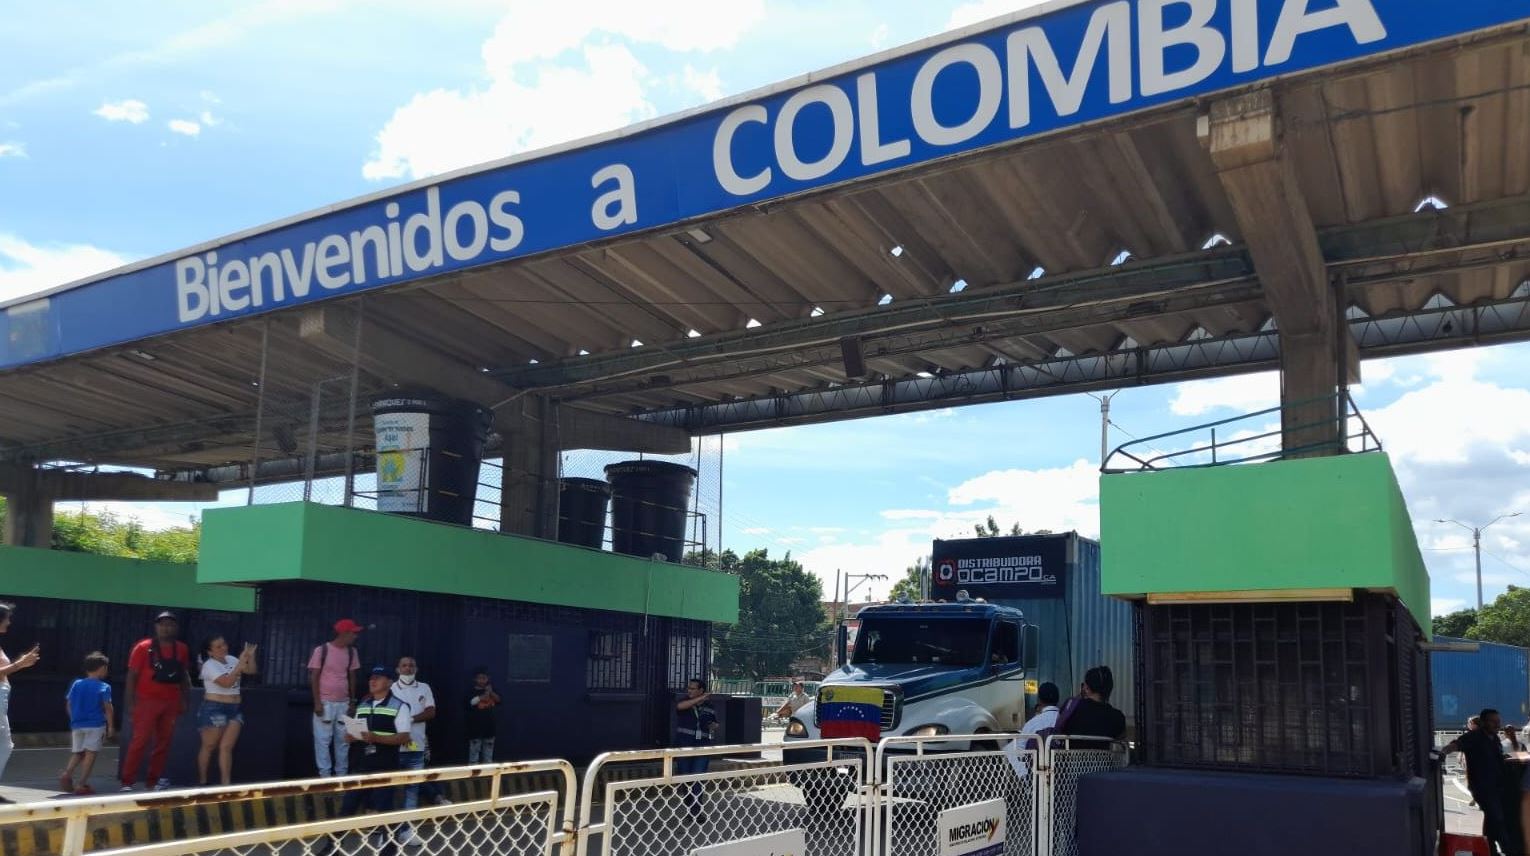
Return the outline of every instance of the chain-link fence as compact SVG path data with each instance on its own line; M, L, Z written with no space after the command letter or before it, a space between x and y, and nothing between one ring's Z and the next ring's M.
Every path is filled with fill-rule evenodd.
M1039 814L1042 823L1041 838L1048 846L1044 852L1052 856L1077 856L1077 841L1078 783L1086 775L1125 767L1130 759L1126 744L1101 738L1053 736L1048 739L1038 767L1040 795Z
M11 831L17 854L117 856L379 856L404 852L424 856L553 856L572 841L575 774L567 761L540 761L280 783L275 785L118 796L0 808L0 832ZM470 799L425 808L392 811L404 787L459 782ZM149 835L150 823L170 825L170 834Z
M882 820L880 852L902 856L937 856L942 850L938 836L942 812L1001 798L1006 806L1004 853L1008 856L1033 856L1036 852L1037 787L1036 782L1038 750L1021 745L1026 740L993 740L994 734L954 738L971 745L992 747L961 752L934 751L954 739L950 736L926 738L888 738L879 745L877 766L881 783L878 795Z
M776 833L801 832L808 856L932 856L939 852L942 813L1001 800L1004 806L1004 853L1010 856L1076 856L1079 780L1086 775L1125 767L1128 749L1121 742L1054 736L1040 750L1010 734L885 739L875 748L863 740L793 740L784 755L779 744L617 752L601 756L584 772L576 815L574 769L565 761L544 761L113 797L0 807L0 841L7 856L380 856L405 853L438 856L667 856ZM393 811L400 788L427 782L449 785L458 802ZM970 751L939 751L952 744L972 744Z
M760 759L759 747L726 747L611 753L596 760L586 774L581 797L579 856L654 856L693 852L699 848L777 832L803 830L809 856L859 856L864 853L869 803L867 761L874 751L866 741L805 741L798 747L822 752L822 760L788 764ZM723 764L726 756L754 756L750 761ZM640 770L635 778L624 777L623 772Z

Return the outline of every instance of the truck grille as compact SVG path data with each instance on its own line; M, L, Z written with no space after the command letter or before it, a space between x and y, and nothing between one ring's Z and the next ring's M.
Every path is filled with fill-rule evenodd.
M882 701L879 726L882 731L888 731L896 728L901 718L901 708L897 691L885 687L882 691ZM819 706L815 705L814 716L814 726L821 726L819 712Z
M883 731L893 730L898 724L900 712L897 695L892 689L884 689L881 716L880 726Z

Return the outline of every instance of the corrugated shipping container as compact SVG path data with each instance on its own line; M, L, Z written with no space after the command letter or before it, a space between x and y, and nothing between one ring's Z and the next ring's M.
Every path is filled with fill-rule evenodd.
M1109 702L1124 713L1130 726L1135 721L1134 640L1134 617L1133 604L1100 594L1100 543L1071 532L1053 535L1000 538L992 541L1042 543L1062 540L1065 555L1063 597L1004 597L999 586L963 586L975 597L1022 610L1028 622L1040 628L1042 650L1038 679L1058 684L1064 699L1075 694L1086 670L1099 664L1111 667L1116 686ZM936 541L935 555L942 556L942 545L956 543ZM1044 546L1029 552L1050 553ZM1028 551L1023 545L1016 551Z
M1505 723L1520 725L1530 721L1530 650L1521 647L1482 642L1478 653L1432 652L1430 658L1433 688L1434 726L1435 730L1458 730L1464 728L1466 719L1487 707L1501 711ZM1469 642L1473 641L1436 637L1436 642Z

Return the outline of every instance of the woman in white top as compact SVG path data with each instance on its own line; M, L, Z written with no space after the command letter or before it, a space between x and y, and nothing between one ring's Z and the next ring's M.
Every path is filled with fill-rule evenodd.
M246 643L240 656L236 658L230 655L226 639L216 635L203 644L201 676L204 689L204 698L198 713L198 726L202 737L198 760L199 783L204 786L208 784L210 762L214 749L218 751L221 783L231 784L233 751L242 728L243 719L240 707L240 681L242 675L256 674L255 656L256 646Z
M38 646L34 645L30 650L19 656L13 661L8 658L4 651L0 649L0 776L3 774L13 748L8 718L8 711L10 688L9 679L10 675L35 665L39 659ZM8 631L12 613L14 609L14 604L0 602L0 635ZM0 804L9 804L13 801L0 795Z

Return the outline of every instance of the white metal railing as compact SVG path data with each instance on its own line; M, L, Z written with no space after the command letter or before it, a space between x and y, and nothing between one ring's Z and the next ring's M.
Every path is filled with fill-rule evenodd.
M130 793L96 798L0 807L0 828L24 829L34 841L36 824L42 824L50 842L52 856L78 856L88 851L93 856L186 856L230 853L239 856L357 856L399 852L401 844L424 856L491 856L556 856L573 852L575 775L572 766L561 759L283 782L266 785L212 788L158 793ZM445 805L263 827L115 847L91 846L92 833L111 823L132 822L133 816L146 812L251 803L297 797L331 799L389 788L455 780L480 780L473 799Z
M1034 856L1037 852L1037 789L1038 749L1027 747L1032 738L986 734L982 735L886 738L878 744L876 758L876 812L881 815L876 846L868 849L868 856L881 852L898 856L937 856L941 851L937 820L943 811L996 799L1005 801L1005 856ZM962 751L942 751L943 745L957 742L974 748Z
M1084 775L1126 767L1130 751L1125 743L1101 738L1054 735L1048 738L1038 765L1037 780L1040 853L1050 856L1077 856L1076 837L1079 781Z
M868 823L869 762L875 750L866 740L794 740L789 751L810 753L814 757L790 764L757 757L714 773L697 765L720 761L723 756L753 756L783 748L777 745L707 747L607 753L598 757L586 771L581 790L578 836L578 856L646 856L650 854L685 854L710 845L779 832L803 830L812 856L861 856L865 851L864 833Z
M1128 747L1105 739L1054 736L1038 747L1035 738L1006 734L888 737L875 746L864 740L802 740L789 743L615 752L600 756L586 769L579 787L568 762L551 760L160 793L141 793L0 807L0 833L25 831L25 841L49 843L21 849L20 855L79 856L379 856L390 853L430 856L643 856L693 853L697 848L773 833L801 830L812 856L935 856L940 850L936 823L943 811L1001 799L1005 807L1005 856L1077 856L1078 781L1086 774L1125 767ZM364 815L292 822L269 806L280 800L335 800L364 791L462 779L468 797L456 803ZM238 832L191 828L178 840L123 840L105 834L154 812L228 811L257 820Z

